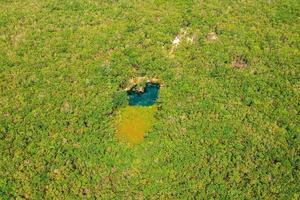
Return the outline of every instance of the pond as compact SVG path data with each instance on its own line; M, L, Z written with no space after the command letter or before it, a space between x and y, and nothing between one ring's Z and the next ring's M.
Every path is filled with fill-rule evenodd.
M160 85L156 83L153 83L149 82L148 84L147 82L143 92L140 92L138 91L134 88L130 90L127 93L130 107L131 106L150 106L155 104L158 97L158 93L160 88Z

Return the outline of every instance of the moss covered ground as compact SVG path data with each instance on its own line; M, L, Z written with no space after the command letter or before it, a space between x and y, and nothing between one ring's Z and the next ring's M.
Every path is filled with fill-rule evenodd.
M122 141L123 141L129 144L139 144L143 142L144 140L145 134L151 129L152 125L154 122L154 115L157 108L156 106L148 106L150 107L142 106L127 106L117 111L118 112L115 121L116 137Z
M240 0L236 1L200 0L132 0L0 0L0 199L199 199L299 199L300 131L299 120L300 81L299 24L300 4L298 0ZM143 76L159 78L165 85L160 90L158 102L159 109L154 114L154 121L142 143L133 146L119 140L115 135L114 122L120 109L114 97L122 89L121 85L130 78Z

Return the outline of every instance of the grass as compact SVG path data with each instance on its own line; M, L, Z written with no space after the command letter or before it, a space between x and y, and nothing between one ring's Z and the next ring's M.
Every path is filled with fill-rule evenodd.
M118 115L115 122L116 136L122 141L128 142L130 144L138 144L142 143L144 139L145 133L149 131L153 123L154 119L154 114L158 107L154 106L147 107L141 106L128 106L124 108L123 108L118 111Z
M298 0L274 1L253 0L243 1L190 1L178 0L172 1L82 0L12 0L1 0L0 8L0 199L194 199L299 199L299 157L300 139L299 112L300 86L299 21L300 5ZM115 138L114 122L118 109L114 97L121 89L119 85L130 78L139 76L158 77L165 85L160 91L158 102L160 109L155 112L155 121L143 143L132 147ZM195 38L193 43L183 40L172 52L172 42L182 28L187 29L187 34ZM219 37L214 41L207 41L207 35L214 31Z

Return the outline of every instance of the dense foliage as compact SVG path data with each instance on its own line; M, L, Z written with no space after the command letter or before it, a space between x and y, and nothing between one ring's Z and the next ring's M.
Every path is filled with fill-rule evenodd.
M300 83L299 24L300 2L296 0L249 0L245 1L189 0L100 0L1 0L0 7L0 199L80 199L84 197L108 199L143 199L298 199L299 193L300 137L299 116ZM113 125L117 107L124 104L124 94L118 93L123 82L137 76L159 77L165 85L160 91L158 102L159 108L155 114L156 121L142 144L130 146L116 139ZM172 42L181 29L185 29L192 42L184 40L174 49ZM217 39L210 41L207 35L212 32L217 35Z

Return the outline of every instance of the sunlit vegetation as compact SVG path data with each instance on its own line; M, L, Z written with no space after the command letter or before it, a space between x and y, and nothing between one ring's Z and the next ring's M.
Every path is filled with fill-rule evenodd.
M1 0L0 5L0 199L175 199L299 199L300 133L300 77L299 26L300 0L292 0L134 0ZM123 86L134 77L154 77L163 81L164 86L160 89L157 101L157 110L140 107L128 107L127 95ZM139 144L131 145L129 140Z
M144 136L150 129L153 123L154 119L154 114L158 107L154 106L147 107L145 106L127 106L127 107L120 109L117 115L115 124L117 137L121 140L122 140L131 144L136 144L140 143L144 140Z

